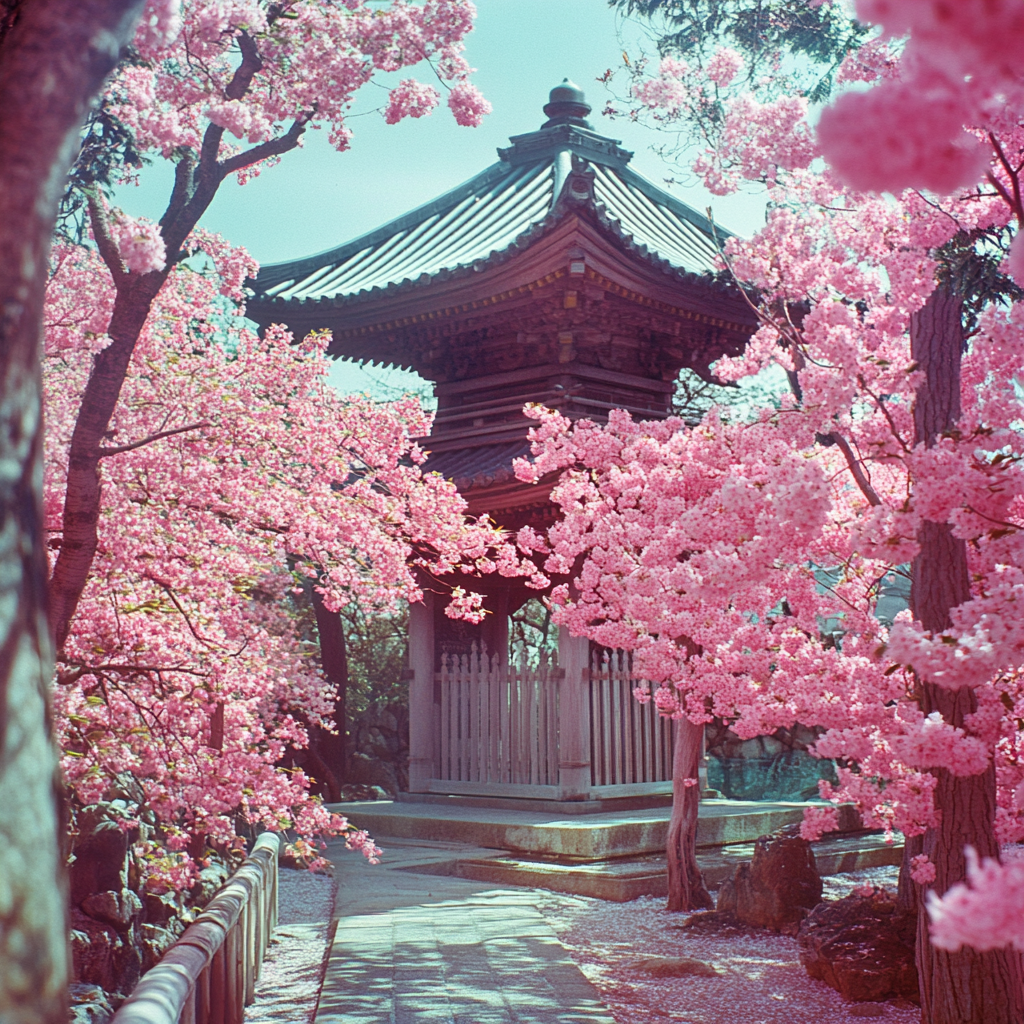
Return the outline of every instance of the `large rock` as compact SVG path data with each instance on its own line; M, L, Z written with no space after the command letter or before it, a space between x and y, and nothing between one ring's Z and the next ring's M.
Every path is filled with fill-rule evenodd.
M721 914L731 915L740 922L789 934L796 934L801 921L821 901L822 883L809 842L801 838L761 836L756 842L752 862L737 867L732 878L723 883L718 896L717 911Z
M108 803L84 807L76 813L77 834L74 838L72 848L73 857L69 870L71 904L78 905L83 900L97 893L121 891L129 887L129 849L138 836L138 831L124 828Z
M875 890L871 896L854 894L837 901L820 903L802 923L798 935L801 962L812 977L825 982L851 1001L879 1001L898 996L915 1001L919 998L914 953L916 919L914 915L899 912L894 895L883 890Z
M130 993L141 977L143 958L140 937L137 925L126 931L92 918L76 908L71 909L71 945L75 981L98 986L111 995L123 997Z

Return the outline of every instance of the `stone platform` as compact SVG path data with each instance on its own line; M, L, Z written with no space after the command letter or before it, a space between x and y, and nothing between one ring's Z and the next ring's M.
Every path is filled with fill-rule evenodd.
M667 884L664 857L670 812L668 807L623 809L565 816L550 811L484 807L455 800L447 803L435 800L423 803L379 801L330 805L373 836L385 850L385 860L393 869L507 885L526 886L623 902L644 895L665 895ZM707 800L701 803L698 827L698 860L709 887L716 888L738 865L752 856L754 839L783 826L800 822L805 804ZM829 834L813 846L820 873L831 874L887 864L899 864L903 843L886 844L880 834L861 831L861 822L851 807L841 808L842 831Z

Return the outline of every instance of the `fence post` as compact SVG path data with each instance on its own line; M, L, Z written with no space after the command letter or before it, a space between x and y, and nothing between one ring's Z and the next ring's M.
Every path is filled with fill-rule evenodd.
M422 602L411 604L409 626L409 664L412 675L409 685L410 748L409 753L409 792L428 792L430 780L436 777L434 742L435 727L434 694L434 595L425 591Z
M559 631L558 663L564 675L560 683L559 706L559 776L560 798L567 800L583 800L589 797L591 786L591 737L589 679L589 640L584 637L572 637L566 628Z

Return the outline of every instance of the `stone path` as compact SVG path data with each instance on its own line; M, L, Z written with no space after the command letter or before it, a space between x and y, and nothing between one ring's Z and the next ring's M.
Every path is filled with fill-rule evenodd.
M328 851L338 869L337 930L330 954L316 1024L614 1024L593 987L579 971L538 908L553 895L539 889L501 888L448 876L414 873L407 868L443 871L453 848L442 843L422 844L390 840L384 863L373 867L337 846ZM480 856L493 856L499 851L479 850Z

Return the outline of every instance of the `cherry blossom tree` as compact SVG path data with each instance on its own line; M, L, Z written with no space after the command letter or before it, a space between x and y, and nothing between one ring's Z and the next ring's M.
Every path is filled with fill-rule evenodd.
M519 575L526 566L492 523L466 520L464 502L451 483L418 469L425 455L409 438L429 433L429 421L415 399L383 406L366 399L340 399L325 382L327 336L311 336L296 346L288 332L274 327L261 339L245 328L235 306L243 279L255 269L244 253L199 233L213 266L179 265L168 275L140 335L103 448L104 485L93 565L68 638L58 658L56 710L67 781L81 805L98 801L123 773L142 786L136 814L155 813L159 829L139 849L149 886L188 885L208 842L223 850L237 844L236 826L297 830L308 853L314 835L347 830L346 822L310 799L305 773L276 767L286 749L306 746L309 726L333 729L334 694L289 622L289 595L308 577L328 611L355 602L384 611L421 598L423 583L459 568ZM94 356L108 341L104 331L118 295L95 249L59 244L46 305L47 349L44 375L47 421L46 526L52 549L60 550L72 440ZM348 843L373 858L377 850L363 833L348 830ZM452 613L479 618L468 595Z
M1024 364L1020 307L992 304L993 295L1014 296L1012 281L993 291L971 277L981 261L997 276L1005 242L1019 226L1020 108L1000 105L1018 94L1019 71L992 51L992 71L973 77L965 63L941 64L973 7L986 8L965 36L975 57L989 36L1003 46L1020 5L922 4L859 4L861 17L880 16L894 33L912 30L904 58L886 40L872 40L844 61L838 80L882 81L878 91L845 96L820 127L826 157L836 145L858 167L893 164L889 198L875 199L811 164L820 151L801 97L756 98L736 87L739 54L723 50L699 73L672 56L634 94L637 103L684 118L715 103L720 111L693 168L715 192L756 180L769 190L769 224L750 243L731 242L723 258L737 281L754 287L762 326L742 359L720 362L715 372L734 379L775 363L787 370L793 392L749 425L702 423L709 444L721 443L735 429L758 438L766 428L829 482L824 514L810 500L800 522L822 525L798 556L786 543L789 508L772 495L752 528L730 519L734 490L745 493L772 446L761 439L750 453L734 442L735 466L709 473L711 526L722 525L718 536L676 537L668 526L689 507L674 445L700 466L699 440L671 441L671 428L643 424L627 452L618 420L601 432L547 422L537 436L540 464L576 471L562 486L567 527L549 538L553 562L583 556L583 569L560 614L576 629L667 658L647 668L654 680L670 680L683 697L661 696L668 711L699 721L714 708L718 690L694 685L697 671L722 671L727 696L746 685L802 722L826 727L816 752L845 760L833 798L854 799L868 821L920 837L910 865L915 883L935 908L937 942L929 942L927 915L920 918L918 955L925 1021L1017 1021L1023 997L1019 954L999 946L1017 940L993 897L1003 876L1012 902L1020 873L997 865L1000 843L1021 837L1019 578L1023 562L1019 375ZM959 95L955 127L932 133L884 127L886 91L906 76L943 110ZM767 659L761 666L742 665L701 591L711 576L698 559L731 554L723 616L737 615L764 632L742 650ZM912 563L912 614L886 632L870 615L873 588L883 574ZM827 593L817 595L793 578L794 565L829 567ZM652 596L693 616L691 630L655 618L643 603ZM762 536L778 539L780 559L774 567L738 553ZM865 119L874 109L878 130L849 146L840 116ZM987 952L956 948L978 939L977 911L986 904L998 940L979 943ZM746 571L780 583L764 598L741 585ZM721 705L745 730L757 715L729 697ZM987 860L971 870L975 888L965 888L968 847ZM838 649L817 623L841 621ZM804 827L813 836L826 816L819 810ZM853 176L853 186L883 187L883 182ZM1016 270L1016 242L1001 272ZM942 66L953 84L935 84Z
M66 953L60 798L51 739L48 688L53 655L47 619L65 649L73 616L90 579L103 503L100 468L118 456L104 450L119 396L156 295L194 244L189 237L226 174L247 172L297 145L307 125L326 124L339 149L348 143L343 114L352 94L378 70L394 70L429 59L450 88L449 105L461 123L474 124L489 109L468 80L459 41L471 24L472 6L461 0L435 0L420 7L399 2L385 8L358 3L187 3L165 0L102 3L4 0L0 5L0 230L5 466L3 567L9 599L3 622L4 665L0 685L0 791L4 836L0 858L0 1016L19 1021L64 1020ZM110 344L95 344L66 463L67 497L59 502L64 519L47 610L42 516L39 370L41 318L49 244L61 190L91 100L121 56L127 57L103 101L102 119L124 145L114 154L99 157L116 179L118 156L153 149L176 162L176 185L161 226L138 223L106 208L96 188L88 198L96 242L106 261L115 296L106 323L93 326ZM423 113L430 103L427 91L407 79L393 92L388 116ZM228 130L249 147L236 150L223 142ZM90 171L76 167L75 181L89 183ZM101 172L91 180L101 184L112 176Z
M117 293L106 332L111 342L95 355L70 446L61 546L50 578L51 618L58 649L64 646L95 555L101 494L100 453L133 352L155 300L173 268L194 247L190 237L224 179L233 174L243 180L299 145L306 128L325 126L335 147L346 150L352 137L344 119L355 92L379 71L395 71L430 59L441 81L452 82L448 103L460 124L477 124L488 107L468 80L469 68L460 54L462 37L471 29L474 10L469 0L429 0L421 6L397 1L383 8L356 1L339 4L302 0L282 4L245 0L228 3L194 0L183 4L180 18L156 12L144 19L134 41L135 57L118 70L104 96L105 110L132 134L139 153L157 153L175 162L175 183L167 208L158 224L144 223L106 209L101 196L93 194L88 203L93 234ZM391 93L385 119L424 115L437 101L436 90L406 78Z

